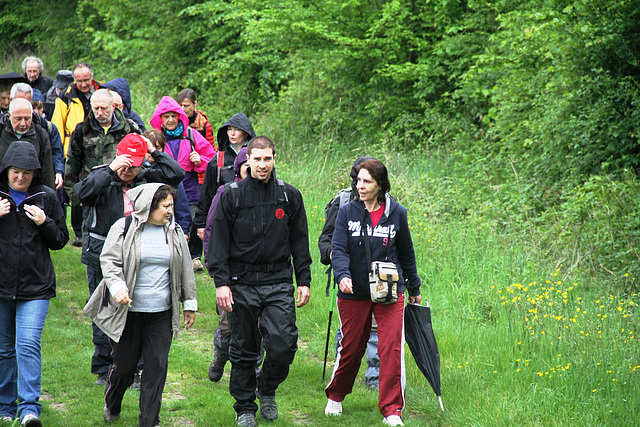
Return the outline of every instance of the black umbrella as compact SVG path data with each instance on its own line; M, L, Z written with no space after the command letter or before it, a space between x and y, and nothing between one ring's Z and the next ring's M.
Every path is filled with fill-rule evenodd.
M417 304L408 304L405 309L404 315L405 329L405 338L418 367L424 375L433 389L438 398L441 409L444 411L441 395L440 368L440 357L431 321L431 314L428 302L426 306L422 306Z
M10 87L14 85L12 84L19 83L29 83L29 81L22 75L15 72L0 74L0 87Z

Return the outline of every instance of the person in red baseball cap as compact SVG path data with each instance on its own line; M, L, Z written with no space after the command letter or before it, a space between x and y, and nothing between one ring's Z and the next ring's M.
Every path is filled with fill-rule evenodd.
M124 137L117 146L117 156L125 155L129 155L130 162L132 167L140 167L142 164L146 153L154 151L155 147L152 149L147 145L147 141L140 134L131 133Z

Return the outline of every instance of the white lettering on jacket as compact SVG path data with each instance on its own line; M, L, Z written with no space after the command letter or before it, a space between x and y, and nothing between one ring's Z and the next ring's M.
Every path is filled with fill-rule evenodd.
M367 224L367 231L370 236L374 237L387 238L385 237L395 238L396 231L395 230L395 224L391 224L383 226L379 225L375 227L372 235L370 226L371 225ZM361 232L361 223L359 220L357 221L350 220L348 223L348 229L351 233L351 236L354 237L360 236Z

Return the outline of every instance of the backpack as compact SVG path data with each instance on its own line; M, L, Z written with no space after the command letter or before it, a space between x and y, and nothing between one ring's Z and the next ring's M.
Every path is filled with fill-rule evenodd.
M232 165L226 166L224 166L224 151L219 151L218 153L217 162L216 183L216 188L220 186L221 184L221 174L223 170L230 169L234 167Z
M330 206L332 206L336 200L339 200L339 208L343 206L351 201L351 194L352 188L340 190L332 200L325 208L325 219L327 216L327 212ZM332 266L330 263L329 266L325 273L328 275L325 293L328 298L330 295L330 288L333 281L332 270Z

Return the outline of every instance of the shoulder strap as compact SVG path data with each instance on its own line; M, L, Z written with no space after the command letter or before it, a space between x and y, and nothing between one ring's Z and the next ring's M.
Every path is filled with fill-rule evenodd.
M238 183L234 181L234 182L227 184L231 190L230 191L231 196L233 199L232 221L232 225L235 222L237 216L237 212L239 205L239 199L235 193L238 188Z
M224 150L218 152L217 163L217 172L216 179L217 187L220 186L221 174L221 172L224 166Z
M351 198L351 190L349 189L343 189L339 194L340 200L339 207L341 207L349 202Z
M131 225L133 217L131 216L133 215L128 215L130 216L125 217L125 223L123 232L123 236L127 236L126 235Z
M191 146L191 151L195 151L195 142L192 129L189 125L187 128L187 136Z
M277 183L283 194L284 199L285 207L288 211L289 207L289 201L288 196L286 190L286 186L283 180L278 178L277 179ZM287 214L290 218L290 212L287 212Z

